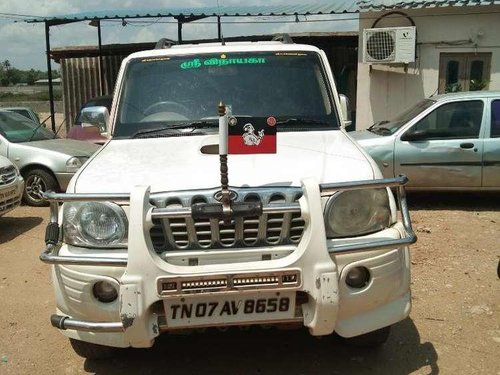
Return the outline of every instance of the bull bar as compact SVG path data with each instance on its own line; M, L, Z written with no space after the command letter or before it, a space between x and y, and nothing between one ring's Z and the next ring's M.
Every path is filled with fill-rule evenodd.
M40 257L41 261L48 264L75 265L109 266L126 267L127 257L117 258L78 256L58 256L58 227L59 203L64 202L87 201L103 201L126 202L130 200L130 194L76 193L62 193L46 192L43 197L50 202L50 218L45 237L46 246ZM359 243L339 244L328 250L331 255L376 250L388 247L398 247L412 244L416 242L417 238L412 228L404 185L408 182L408 178L402 175L395 178L336 183L320 184L320 193L322 197L331 195L341 191L391 187L396 189L398 206L401 213L404 232L403 238L374 241L369 243ZM170 218L186 218L191 216L192 212L190 207L182 208L153 208L151 212L151 219ZM300 203L288 203L262 206L262 212L270 214L276 212L301 213Z

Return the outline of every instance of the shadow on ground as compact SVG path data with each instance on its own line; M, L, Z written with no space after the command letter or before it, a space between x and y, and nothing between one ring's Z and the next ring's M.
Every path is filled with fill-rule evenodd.
M319 339L312 337L304 330L296 331L266 330L254 328L248 331L230 330L226 332L210 331L188 335L162 335L152 349L130 349L120 358L105 361L85 360L84 370L98 374L156 374L161 373L184 374L356 374L388 374L405 375L421 369L427 374L438 374L437 354L432 343L422 343L416 327L411 319L407 319L394 326L388 342L379 350L369 350L349 346L339 337L332 336Z
M454 210L477 211L500 211L500 192L480 192L482 193L469 192L408 192L407 196L409 208L413 210Z
M0 217L0 244L2 244L12 240L42 223L43 219L40 217Z

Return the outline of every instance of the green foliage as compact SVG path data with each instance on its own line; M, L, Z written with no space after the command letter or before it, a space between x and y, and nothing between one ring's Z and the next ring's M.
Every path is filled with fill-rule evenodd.
M456 82L458 83L451 83L447 85L446 85L445 89L445 93L451 93L458 92L462 91L462 87L460 83Z
M0 85L3 86L15 85L19 83L25 83L29 85L33 85L36 80L48 78L48 73L38 70L33 69L27 70L21 70L13 67L9 60L5 60L2 62L0 62ZM57 71L55 69L52 73L53 78L59 78L61 74Z
M13 102L36 101L49 101L49 95L48 91L40 91L42 92L28 93L20 93L4 92L0 92L0 102ZM54 90L54 100L58 101L62 99L62 92L59 90Z
M471 80L469 86L470 91L480 91L486 88L489 82L490 81L484 80Z

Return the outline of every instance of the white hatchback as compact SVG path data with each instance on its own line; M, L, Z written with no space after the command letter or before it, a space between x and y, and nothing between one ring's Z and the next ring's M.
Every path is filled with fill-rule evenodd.
M24 187L24 181L17 167L5 157L0 156L0 216L1 216L17 207L20 204Z

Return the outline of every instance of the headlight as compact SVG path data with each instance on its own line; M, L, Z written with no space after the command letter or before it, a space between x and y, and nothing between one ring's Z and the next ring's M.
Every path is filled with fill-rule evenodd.
M89 158L87 157L72 157L66 161L66 168L67 172L72 173L76 172Z
M113 203L89 202L78 202L74 203L64 203L63 218L64 241L69 244L87 247L121 248L126 247L128 238L128 221L124 211L121 207Z
M325 224L326 234L328 238L333 238L355 236L362 235L379 231L389 226L391 218L391 213L387 189L365 189L363 190L355 190L340 192L332 196L327 203L325 211Z

